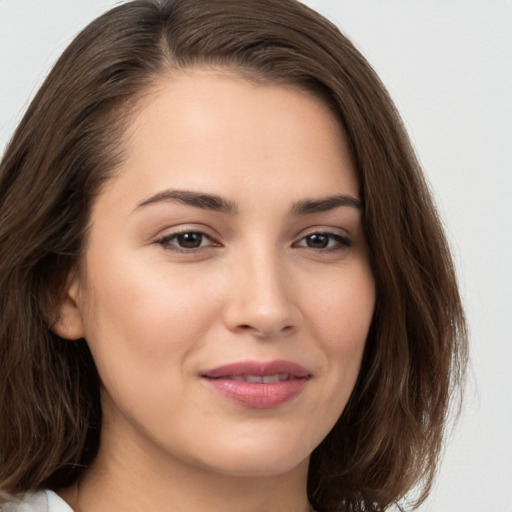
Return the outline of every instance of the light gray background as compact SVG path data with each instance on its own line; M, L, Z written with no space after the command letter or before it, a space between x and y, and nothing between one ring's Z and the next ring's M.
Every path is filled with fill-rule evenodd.
M420 508L421 512L512 512L512 339L511 335L512 241L512 0L310 0L305 2L335 22L349 35L375 68L389 89L404 118L439 205L454 252L471 329L472 367L463 417L450 439L436 487L429 501ZM75 33L97 15L116 2L108 0L0 0L0 154L4 148L22 113L51 65Z

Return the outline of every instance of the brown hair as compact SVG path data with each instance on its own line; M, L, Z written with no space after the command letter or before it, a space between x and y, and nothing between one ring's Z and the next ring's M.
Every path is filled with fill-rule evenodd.
M358 511L381 510L403 498L412 487L420 484L419 503L427 496L434 478L453 389L460 389L466 357L465 324L449 250L425 181L397 112L379 78L352 44L326 19L294 0L136 0L112 9L85 28L63 53L28 109L6 151L0 170L0 489L13 495L40 487L57 488L71 484L96 455L101 419L98 376L85 341L71 342L59 338L48 327L54 307L70 273L78 266L83 248L91 202L123 157L123 133L138 98L161 76L175 70L199 65L233 69L254 80L295 85L318 94L335 110L346 132L357 168L364 206L365 226L377 291L377 302L359 377L349 402L337 424L311 456L308 484L309 500L318 511Z

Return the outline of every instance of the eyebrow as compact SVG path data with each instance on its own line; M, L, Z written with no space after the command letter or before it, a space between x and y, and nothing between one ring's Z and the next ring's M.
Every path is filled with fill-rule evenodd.
M228 200L217 195L205 193L200 193L184 190L166 190L138 203L137 209L153 204L161 202L176 201L184 204L190 206L207 210L233 215L238 212L238 208L235 202Z
M238 206L235 202L214 194L193 192L195 191L169 189L154 195L138 203L136 209L161 202L174 201L190 206L206 210L235 215L238 213ZM351 196L342 194L314 199L307 199L298 201L292 206L291 213L295 216L300 216L333 210L339 207L351 207L359 210L362 209L362 202Z
M292 213L297 216L305 215L328 211L332 210L339 207L349 207L361 210L363 205L361 201L349 195L336 195L315 199L302 200L295 203L292 209Z

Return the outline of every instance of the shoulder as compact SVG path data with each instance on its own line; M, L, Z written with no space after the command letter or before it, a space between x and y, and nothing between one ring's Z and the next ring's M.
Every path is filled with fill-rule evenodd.
M71 508L53 491L45 490L35 492L26 494L19 500L8 503L0 506L0 512L73 512Z

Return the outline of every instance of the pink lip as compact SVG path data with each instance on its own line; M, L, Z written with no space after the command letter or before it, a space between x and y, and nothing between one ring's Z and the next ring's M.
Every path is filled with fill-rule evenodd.
M202 372L201 377L213 390L227 398L247 407L260 409L264 409L277 407L289 401L301 393L308 383L311 373L305 368L293 362L281 360L267 362L253 361L244 361L225 365ZM280 380L276 382L264 383L247 382L236 378L248 376L265 377L283 373L289 376L286 380Z

